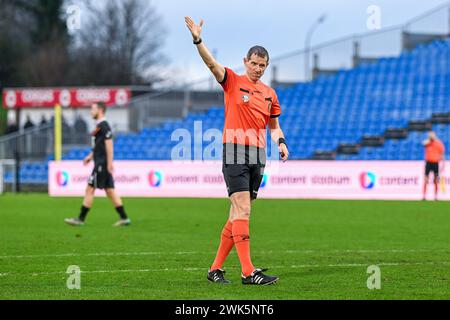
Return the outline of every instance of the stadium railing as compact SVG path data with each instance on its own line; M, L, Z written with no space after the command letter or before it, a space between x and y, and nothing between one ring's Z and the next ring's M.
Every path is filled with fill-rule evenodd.
M0 159L0 195L7 191L16 192L17 190L16 167L16 161L11 159ZM10 181L6 181L8 180L4 178L8 176L11 177Z
M25 130L0 137L0 159L15 159L18 153L21 159L41 160L53 153L53 125L46 125Z

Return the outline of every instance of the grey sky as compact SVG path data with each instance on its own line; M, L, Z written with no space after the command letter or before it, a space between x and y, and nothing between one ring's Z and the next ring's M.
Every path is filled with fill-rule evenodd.
M305 1L283 0L230 0L226 1L206 0L193 0L189 1L171 0L153 0L154 5L162 16L168 32L165 43L164 50L170 58L171 66L189 76L192 80L206 77L209 75L192 44L190 35L184 23L184 16L189 15L197 22L202 18L206 21L203 30L203 38L209 49L218 49L218 59L222 64L232 67L240 66L247 49L253 45L258 44L265 46L273 57L303 48L306 31L321 14L326 13L328 18L315 32L312 41L313 45L352 34L368 32L366 24L368 17L366 10L371 5L378 5L381 9L381 18L382 28L398 25L410 19L447 2L442 0L323 0Z

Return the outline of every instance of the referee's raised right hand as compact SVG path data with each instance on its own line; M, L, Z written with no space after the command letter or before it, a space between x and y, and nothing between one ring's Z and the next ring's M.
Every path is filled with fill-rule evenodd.
M200 39L203 23L204 25L204 21L202 19L199 24L200 25L195 24L193 20L189 17L185 17L185 21L187 26L191 33L194 41L198 41Z

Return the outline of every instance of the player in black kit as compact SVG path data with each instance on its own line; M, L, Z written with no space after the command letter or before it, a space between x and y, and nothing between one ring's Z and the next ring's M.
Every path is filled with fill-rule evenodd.
M105 104L101 103L96 103L91 106L91 115L97 122L96 128L92 134L93 150L83 161L86 166L94 159L94 169L89 179L83 203L79 217L75 218L65 219L66 223L73 226L82 226L91 207L93 202L96 189L104 189L109 199L111 200L120 216L120 220L113 225L117 227L130 225L131 223L125 212L121 199L115 191L113 175L113 151L112 132L110 127L105 118L106 108Z

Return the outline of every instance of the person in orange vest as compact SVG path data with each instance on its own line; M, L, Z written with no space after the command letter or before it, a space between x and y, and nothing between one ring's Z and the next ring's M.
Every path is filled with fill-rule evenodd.
M438 200L438 196L440 173L440 168L443 172L445 164L445 147L443 143L439 140L435 132L431 131L428 135L428 139L426 139L423 143L425 150L425 159L426 163L425 170L425 178L423 192L423 200L426 200L427 191L427 187L429 182L429 176L432 171L434 175L435 196L435 200ZM439 167L441 162L441 168Z

